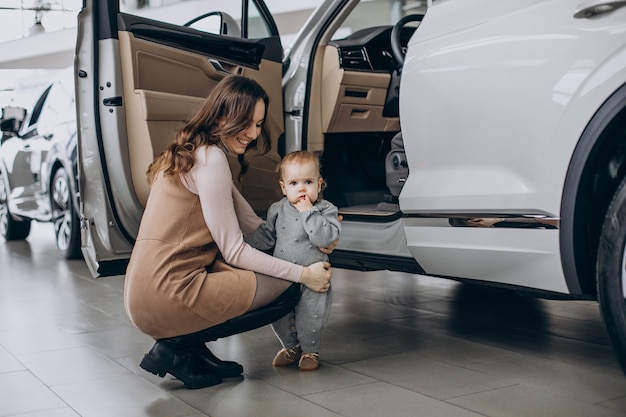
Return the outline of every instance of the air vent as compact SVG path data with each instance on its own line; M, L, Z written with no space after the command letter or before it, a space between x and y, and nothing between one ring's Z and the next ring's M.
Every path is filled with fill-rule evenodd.
M365 53L361 47L351 47L349 48L340 48L339 50L340 64L342 68L347 69L372 70Z

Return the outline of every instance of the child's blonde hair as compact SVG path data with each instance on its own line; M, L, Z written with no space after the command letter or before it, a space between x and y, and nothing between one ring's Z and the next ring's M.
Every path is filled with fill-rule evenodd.
M309 151L303 150L298 151L294 151L286 155L282 160L280 164L279 169L280 179L282 180L283 171L285 166L291 164L298 164L313 163L320 178L322 178L322 189L326 188L326 183L321 176L321 168L319 159L316 155Z

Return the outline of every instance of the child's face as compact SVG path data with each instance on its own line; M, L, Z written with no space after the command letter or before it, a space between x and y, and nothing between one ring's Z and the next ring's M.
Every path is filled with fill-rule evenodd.
M308 198L313 204L317 199L322 186L322 179L317 171L315 164L312 162L307 162L303 164L291 163L284 166L282 170L282 174L280 184L282 192L291 204L295 204L299 201Z

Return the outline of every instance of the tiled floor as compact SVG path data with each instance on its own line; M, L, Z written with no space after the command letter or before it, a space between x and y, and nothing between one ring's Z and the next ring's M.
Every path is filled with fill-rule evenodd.
M51 236L51 225L34 225L29 242L0 242L0 416L41 417L146 417L353 416L360 417L439 416L535 416L626 416L626 379L615 361L595 302L551 301L522 297L507 291L474 287L449 281L391 272L359 273L334 269L334 304L321 355L322 367L317 373L272 368L270 362L279 345L268 327L213 343L211 347L217 355L243 363L245 376L202 390L187 390L169 375L163 380L137 367L142 355L152 346L152 340L134 329L125 315L122 299L123 277L92 279L82 261L67 262L60 259Z

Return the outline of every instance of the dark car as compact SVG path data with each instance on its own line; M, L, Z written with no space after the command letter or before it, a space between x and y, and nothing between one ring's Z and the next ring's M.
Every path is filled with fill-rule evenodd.
M53 222L57 245L67 259L80 258L80 224L78 215L77 166L77 137L74 83L71 71L65 71L63 76L47 85L21 122L17 120L15 108L6 108L3 112L2 128L3 132L0 148L0 234L8 241L26 239L30 232L32 221Z

